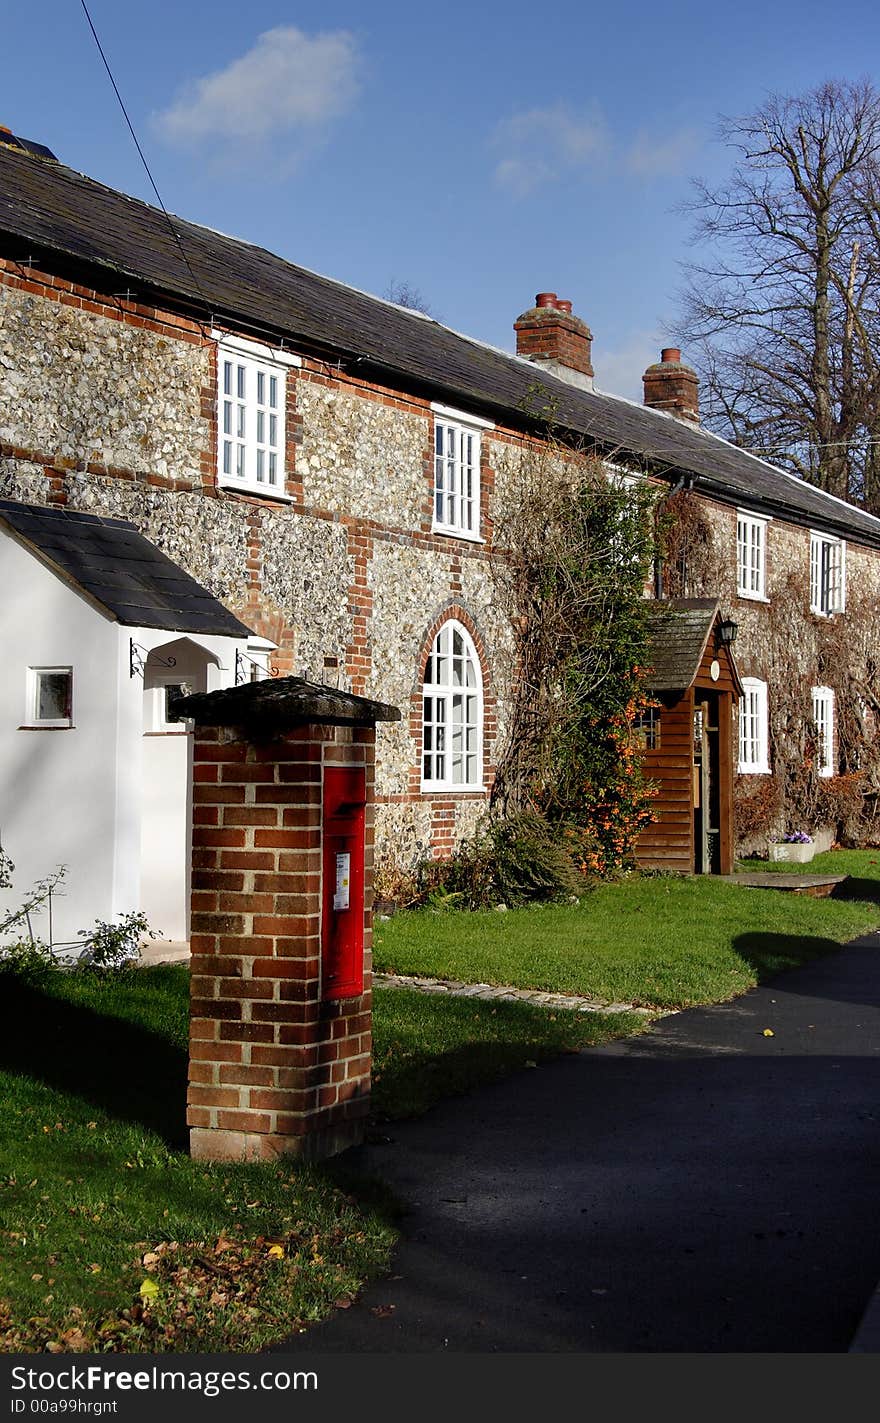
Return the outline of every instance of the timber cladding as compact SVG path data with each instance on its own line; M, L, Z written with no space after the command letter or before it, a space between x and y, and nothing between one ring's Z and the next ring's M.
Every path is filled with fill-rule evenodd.
M643 751L644 774L658 789L652 808L657 819L643 830L637 845L637 863L644 868L654 868L683 873L693 873L694 862L693 771L693 736L694 696L692 688L681 694L665 693L660 696L660 743L657 748Z

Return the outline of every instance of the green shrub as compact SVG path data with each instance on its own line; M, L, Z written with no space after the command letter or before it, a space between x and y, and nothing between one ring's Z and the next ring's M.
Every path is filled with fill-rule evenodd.
M0 975L10 975L27 982L38 982L42 980L56 968L56 962L51 948L39 939L28 937L0 946Z
M82 954L79 961L82 966L106 969L118 969L131 964L140 957L140 942L145 933L154 937L145 914L139 910L118 915L121 922L117 924L106 921L96 920L92 930L80 930L77 936L83 940Z
M485 823L472 838L462 843L449 859L424 861L414 871L410 885L404 887L400 902L409 905L422 904L436 909L483 908L502 903L510 907L536 901L561 901L575 899L589 887L589 882L577 865L583 854L580 832L566 825L554 825L538 813L528 812Z

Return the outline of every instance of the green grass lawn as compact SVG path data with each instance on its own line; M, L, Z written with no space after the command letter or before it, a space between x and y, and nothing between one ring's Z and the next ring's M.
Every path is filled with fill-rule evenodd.
M38 988L2 981L6 1022L0 1046L0 1351L253 1351L324 1315L356 1294L366 1280L386 1270L395 1233L393 1204L376 1184L345 1179L334 1165L310 1169L295 1164L222 1166L193 1162L186 1153L185 1102L188 973L183 967L154 967L112 977L55 973ZM526 1005L477 1003L388 990L375 995L376 1116L382 1120L423 1111L438 1099L564 1052L643 1028L638 1019L600 1015L549 1014Z
M279 1338L302 1322L325 1316L337 1299L351 1298L367 1277L385 1271L395 1233L387 1208L358 1203L325 1172L286 1165L216 1166L194 1162L187 1156L184 1112L189 975L182 967L131 971L120 979L57 973L37 989L2 981L6 1019L0 1053L0 1350L251 1351Z
M645 1019L631 1014L557 1012L522 1003L491 1003L401 989L375 990L374 1032L373 1107L378 1118L418 1115L443 1098L466 1091L478 1083L497 1080L524 1067L531 1068L552 1057L645 1030Z
M861 850L838 849L816 854L812 860L805 864L800 864L751 858L738 861L737 868L743 872L760 873L788 873L846 875L856 882L856 888L874 882L876 892L880 897L880 848Z
M878 882L867 879L867 859L858 861L854 881L864 898L817 899L743 887L708 878L633 877L594 889L576 905L539 905L500 913L496 910L471 913L412 911L396 914L376 926L374 956L376 970L583 994L604 1001L672 1008L725 1000L751 987L774 972L803 962L879 925Z

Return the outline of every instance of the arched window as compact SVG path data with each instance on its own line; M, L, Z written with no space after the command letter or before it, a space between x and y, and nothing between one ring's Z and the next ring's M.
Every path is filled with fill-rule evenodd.
M483 697L480 665L472 639L466 629L458 622L451 619L443 624L435 639L426 665L423 697L422 786L424 790L482 788Z

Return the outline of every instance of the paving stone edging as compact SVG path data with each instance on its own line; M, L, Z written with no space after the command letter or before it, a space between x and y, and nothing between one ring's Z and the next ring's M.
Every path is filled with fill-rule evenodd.
M495 986L483 983L469 983L408 975L375 973L372 980L376 986L409 988L428 993L444 993L455 997L475 998L482 1001L504 1001L523 1002L537 1006L587 1013L627 1013L652 1018L668 1015L671 1010L648 1009L631 1003L602 1001L579 996L517 988L512 986Z

